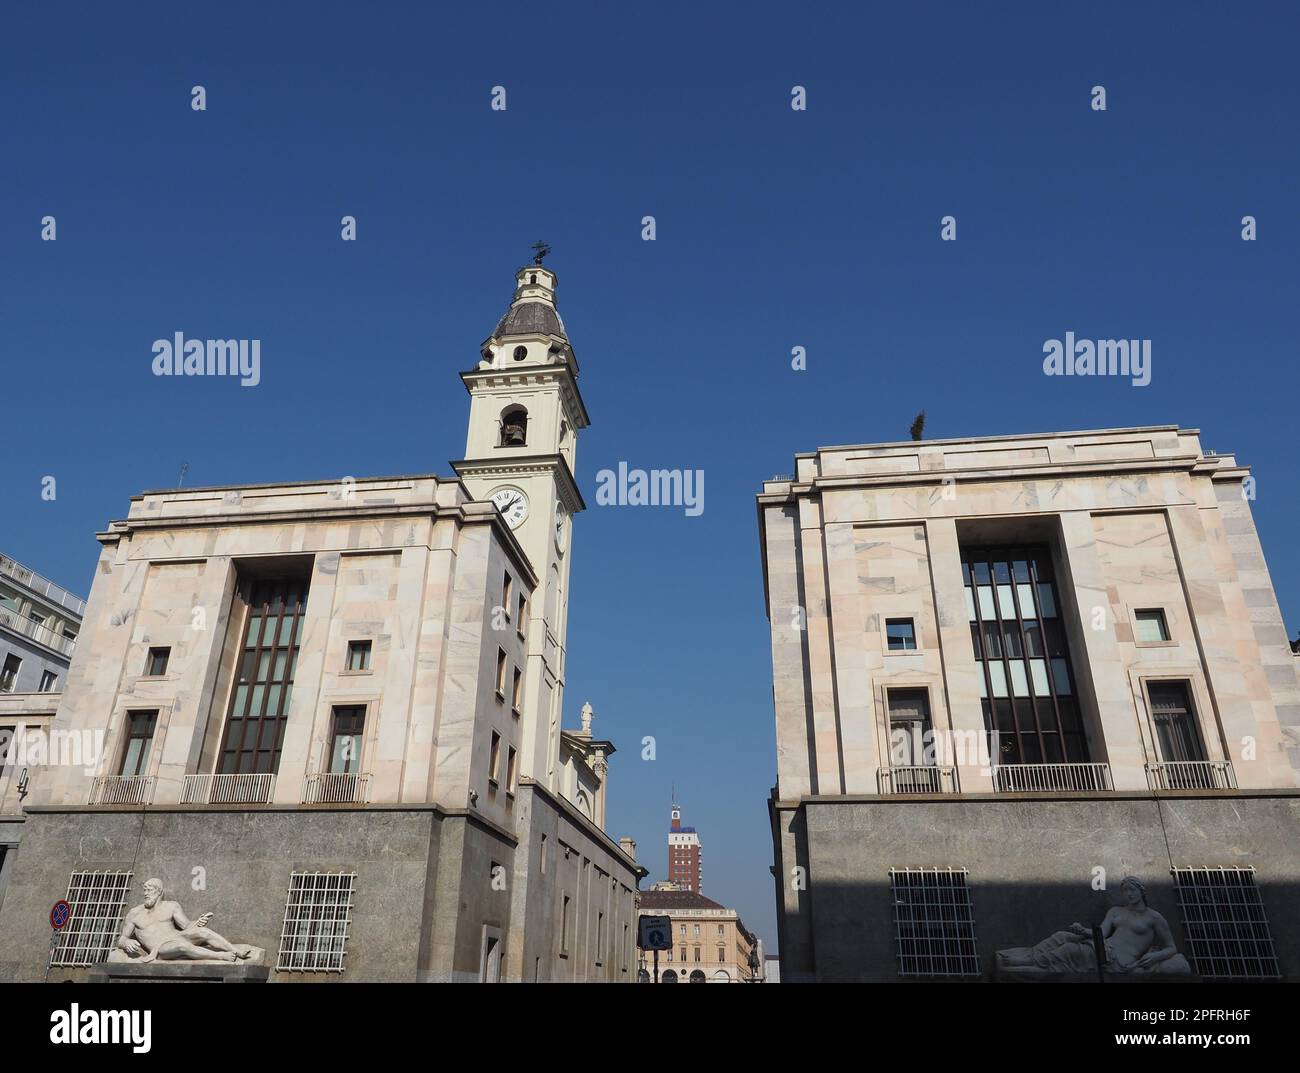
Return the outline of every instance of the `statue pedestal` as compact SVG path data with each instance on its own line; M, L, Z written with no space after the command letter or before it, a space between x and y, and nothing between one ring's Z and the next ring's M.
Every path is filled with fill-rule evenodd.
M269 977L270 966L260 964L184 961L156 962L145 964L135 964L128 962L103 962L91 968L88 979L93 983L139 982L198 983L266 983Z

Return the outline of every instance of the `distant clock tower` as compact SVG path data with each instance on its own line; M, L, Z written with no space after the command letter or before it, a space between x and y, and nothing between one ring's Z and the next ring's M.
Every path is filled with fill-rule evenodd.
M556 791L564 680L572 518L585 507L573 475L577 434L590 423L577 385L578 363L555 303L557 276L540 262L549 250L539 243L534 263L518 269L512 303L481 348L481 359L473 370L461 374L471 399L465 459L452 464L473 498L494 502L528 557L540 582L528 610L526 690L523 717L521 772Z

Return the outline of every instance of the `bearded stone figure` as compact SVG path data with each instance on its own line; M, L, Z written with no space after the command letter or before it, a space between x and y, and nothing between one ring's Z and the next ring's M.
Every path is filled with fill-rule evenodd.
M144 901L127 913L113 949L106 960L112 963L148 964L157 961L176 961L259 964L264 954L264 949L243 944L233 944L207 926L212 914L207 912L192 922L188 919L177 902L165 899L162 881L152 878L144 884Z

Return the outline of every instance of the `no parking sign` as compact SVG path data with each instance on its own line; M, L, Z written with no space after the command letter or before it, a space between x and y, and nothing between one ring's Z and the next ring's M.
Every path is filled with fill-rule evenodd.
M60 900L55 902L50 912L49 918L51 926L57 931L62 929L70 920L72 913L71 905L65 900Z

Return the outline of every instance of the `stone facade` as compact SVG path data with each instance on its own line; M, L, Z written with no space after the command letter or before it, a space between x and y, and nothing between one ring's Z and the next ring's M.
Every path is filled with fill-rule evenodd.
M35 767L22 811L0 776L0 800L22 840L4 859L7 886L0 886L0 979L39 979L48 949L48 905L65 894L73 871L130 871L132 896L155 874L196 914L210 908L239 923L242 938L274 955L279 946L291 873L351 873L354 902L343 965L320 975L359 980L455 981L476 979L631 981L636 864L602 829L610 742L593 739L589 706L580 731L561 730L571 516L583 507L571 474L577 430L586 424L567 338L538 337L529 318L506 317L526 330L488 338L477 370L464 376L472 398L469 448L458 477L418 475L147 492L99 536L102 548L82 633L51 728L96 743L93 763ZM538 302L553 310L554 275L535 266L520 271L512 310ZM500 407L528 407L526 442L507 445ZM534 511L502 511L518 501L494 496L503 484L528 496ZM492 370L495 354L510 362L508 388ZM279 968L272 981L305 975Z
M898 978L889 869L966 868L981 951L1036 942L1035 929L1097 915L1096 867L1113 878L1140 869L1181 946L1185 942L1169 869L1187 866L1254 866L1285 974L1300 974L1295 894L1300 858L1280 844L1272 823L1292 823L1300 774L1300 703L1296 667L1251 516L1248 471L1232 457L1204 452L1197 431L1163 427L826 448L797 458L794 477L766 482L758 504L773 662L778 776L771 805L783 980ZM922 758L901 728L922 726L940 748ZM1012 725L1014 730L988 743L986 718ZM1044 633L1055 636L1060 651L1034 652ZM1173 836L1170 820L1196 827Z
M659 953L659 983L750 983L762 980L762 956L760 943L734 911L690 889L674 889L670 882L662 888L657 886L639 895L639 916L670 916L673 949ZM643 952L642 982L653 980L653 952Z

